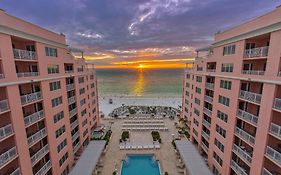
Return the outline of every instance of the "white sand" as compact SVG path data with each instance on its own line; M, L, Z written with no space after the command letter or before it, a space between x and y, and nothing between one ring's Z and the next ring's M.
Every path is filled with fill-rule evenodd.
M122 106L122 104L126 105L130 105L149 106L168 106L177 108L182 105L182 99L179 97L147 97L127 96L122 96L118 97L114 96L102 96L104 97L99 97L99 104L100 112L103 112L106 118L108 115L108 114L116 108ZM113 104L109 104L109 99L113 99Z

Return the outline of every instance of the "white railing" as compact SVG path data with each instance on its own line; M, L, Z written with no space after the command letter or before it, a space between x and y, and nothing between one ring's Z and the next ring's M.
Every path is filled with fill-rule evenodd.
M4 79L5 77L3 73L0 74L0 79Z
M73 151L75 154L77 152L80 146L80 142L79 142L74 146Z
M24 117L24 121L26 126L27 126L40 120L43 118L44 118L44 111L42 110L37 112L36 112L28 116Z
M34 154L31 158L32 166L33 166L46 155L49 151L49 149L48 144L46 145Z
M255 138L251 135L245 131L237 127L235 129L235 134L241 137L245 140L252 145L254 145L255 141Z
M281 99L277 98L275 98L274 103L274 108L278 110L281 110Z
M21 73L17 73L17 77L26 77L35 76L39 76L39 72L19 72Z
M21 98L21 102L23 105L31 102L36 101L42 98L42 96L41 92L34 92L36 93L31 93L26 95L22 95Z
M65 73L73 73L75 71L73 70L65 70Z
M46 136L47 132L46 133L46 128L44 128L34 134L32 136L28 137L28 142L29 146Z
M264 47L262 47L250 49L245 50L244 54L244 58L248 58L259 57L266 57L268 54L268 48L270 47L266 46Z
M212 114L212 111L208 109L205 107L203 108L203 112L209 116L210 118Z
M213 90L214 88L214 83L206 83L206 88Z
M209 128L210 128L211 125L207 120L203 119L203 124Z
M215 69L207 69L207 72L215 72L217 70Z
M67 91L70 91L74 89L74 84L68 84L66 85Z
M76 113L77 115L77 108L72 109L69 113L70 114L70 118L74 116Z
M209 141L210 137L206 132L202 130L202 135L207 141L208 139Z
M277 125L278 124L271 123L270 128L270 133L271 133L275 135L281 139L281 126Z
M262 175L275 175L273 174L268 170L265 168L263 168L263 172Z
M20 168L18 168L11 173L8 175L20 175L21 173L20 172Z
M37 52L25 50L15 49L13 49L14 58L16 59L25 60L37 60L36 53Z
M12 148L0 155L0 167L4 166L3 165L17 156L17 152L16 147L14 147Z
M257 125L258 119L258 117L250 113L240 109L238 109L237 114L238 117L247 121L255 125Z
M9 124L5 126L0 128L0 140L2 140L2 139L11 135L14 133L13 129L12 124Z
M251 164L252 158L250 154L245 151L240 147L235 144L233 146L233 151L245 160L250 164Z
M241 90L240 93L240 98L244 98L243 99L257 103L260 103L261 101L261 99L262 95L260 94L255 93L247 91L245 91Z
M277 75L277 76L281 76L281 71L279 71Z
M35 175L44 175L48 172L51 167L51 160L49 160Z
M75 96L71 96L73 97L68 98L68 104L70 104L74 103L76 99L75 100Z
M77 131L72 137L72 139L73 141L77 139L79 136L79 132Z
M71 123L70 127L71 125L71 129L74 129L78 124L78 120L76 120L72 123Z
M267 146L266 153L266 155L272 159L274 161L280 165L281 165L281 153L277 151L269 146Z
M201 145L202 149L207 153L208 153L208 148L202 141Z
M245 169L240 166L233 160L231 162L231 168L239 175L248 175L248 174Z
M0 113L5 111L9 110L9 105L8 100L3 100L1 101L0 102Z
M214 102L213 101L213 97L212 97L205 95L205 99L204 97L205 101L206 101L210 103Z
M264 75L265 73L265 71L261 70L242 70L242 74L246 74L259 75Z

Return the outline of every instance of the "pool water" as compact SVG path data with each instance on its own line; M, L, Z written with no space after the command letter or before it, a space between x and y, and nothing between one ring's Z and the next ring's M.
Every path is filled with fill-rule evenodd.
M126 160L123 161L121 169L121 175L160 175L160 171L158 161L156 161L153 155L127 155Z

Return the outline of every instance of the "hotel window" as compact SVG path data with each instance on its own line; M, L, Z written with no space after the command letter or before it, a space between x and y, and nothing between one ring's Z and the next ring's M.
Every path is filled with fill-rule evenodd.
M189 88L190 86L190 84L188 83L186 83L186 87Z
M45 50L46 56L57 57L57 50L58 49L54 48L45 47Z
M82 123L82 127L84 127L87 123L87 119L85 119Z
M52 91L56 90L61 89L61 86L60 81L55 81L57 82L53 82L49 83L50 91Z
M226 97L219 95L219 99L218 102L224 105L229 107L230 103L230 99Z
M217 113L217 117L222 120L226 123L227 123L228 119L228 115L218 110Z
M224 56L229 55L235 54L235 50L236 46L234 45L228 45L230 46L225 46L223 49L223 54Z
M215 138L214 144L224 153L224 145L219 141Z
M215 153L217 152L213 152L213 156L216 161L217 161L220 166L222 166L223 162L221 158Z
M220 83L220 88L227 89L227 90L231 90L232 82L230 81L225 80L221 80Z
M69 166L67 164L67 166L61 174L62 175L68 175L69 173Z
M193 121L196 126L199 126L199 122L194 118L194 120Z
M92 97L95 96L95 92L93 91L91 94Z
M194 113L198 116L200 116L200 111L195 108L194 109Z
M187 95L185 96L189 96L189 92L187 90L185 94Z
M59 65L48 65L47 70L48 70L48 74L55 74L59 73Z
M95 84L93 83L89 86L92 88L96 87L95 86Z
M57 151L58 153L67 145L67 141L65 138L57 147Z
M80 83L84 83L84 77L79 77L78 80L79 85Z
M64 118L64 112L62 111L58 113L53 116L54 123L56 123L62 119Z
M87 112L85 108L82 112L81 110L81 116L84 116Z
M198 133L193 127L193 132L198 138Z
M224 63L223 65L222 63L221 72L233 72L233 63Z
M186 79L190 79L190 74L186 74Z
M202 77L200 76L196 76L196 81L198 82L202 82Z
M86 99L85 98L81 100L80 101L80 106L82 106L86 103Z
M83 133L83 137L85 137L88 133L88 129L86 129Z
M216 125L216 132L218 133L225 138L226 136L226 130L222 128L218 125Z
M61 104L62 104L62 96L52 99L52 107L55 107Z
M57 138L62 135L65 131L65 125L62 126L62 127L57 130L56 131L56 138Z
M59 165L62 166L64 162L68 159L68 152L66 152L59 161Z
M200 105L200 100L197 98L194 99L194 100L196 104Z
M196 93L201 94L201 88L196 87Z
M85 93L85 88L81 88L80 90L79 88L79 94L81 95Z
M78 72L83 72L83 66L79 66L77 69Z
M94 75L92 75L94 74L90 75L90 80L93 80L94 79Z
M221 175L219 172L219 171L213 164L213 174L216 175Z

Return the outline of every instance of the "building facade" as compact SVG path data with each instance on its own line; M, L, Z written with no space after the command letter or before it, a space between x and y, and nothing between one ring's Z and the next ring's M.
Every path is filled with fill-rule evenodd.
M97 88L95 72L91 65L86 65L84 58L74 58L67 47L64 35L54 33L42 28L7 14L4 10L0 10L0 175L43 175L47 174L62 175L67 174L75 163L76 160L90 140L91 131L99 124Z
M210 47L198 49L198 55L192 68L185 71L182 113L183 117L187 119L187 124L191 136L190 138L205 159L214 174L229 175L276 175L281 173L281 7L277 7L274 11L257 18L231 29L216 34L214 43ZM200 55L205 52L205 56Z

